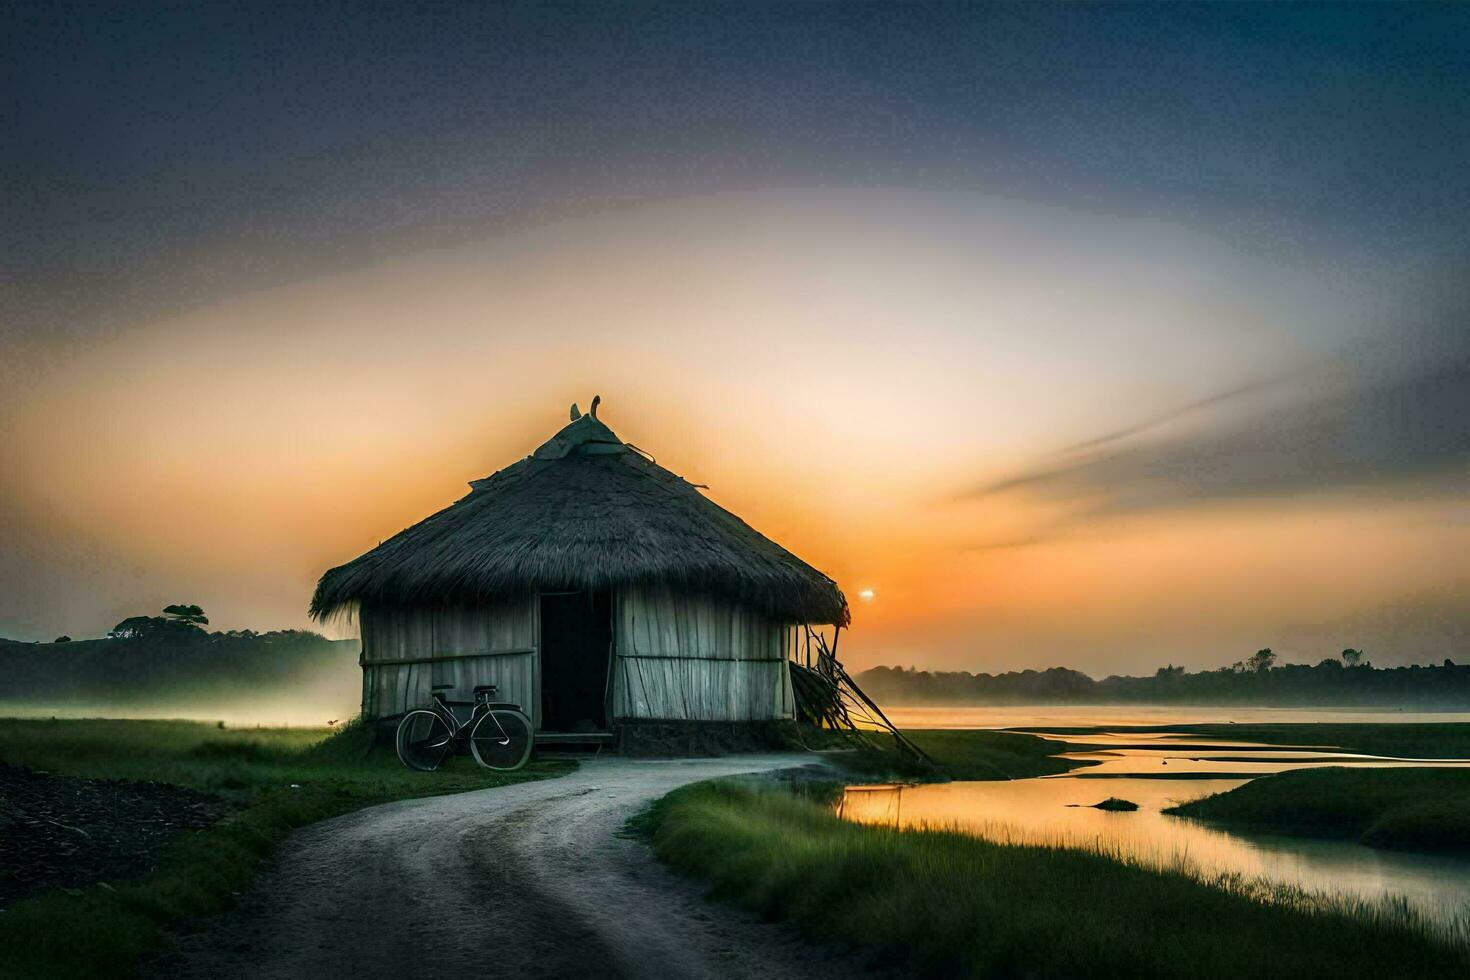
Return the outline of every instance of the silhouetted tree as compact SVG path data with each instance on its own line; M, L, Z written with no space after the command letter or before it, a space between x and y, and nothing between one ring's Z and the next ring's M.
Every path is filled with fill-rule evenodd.
M171 621L186 623L197 626L209 625L209 621L201 607L196 604L174 604L164 607L163 612Z
M167 616L131 616L112 627L107 634L108 639L162 639L166 641L179 641L190 642L208 635L196 620L210 621L204 618L204 611L197 607L176 607L170 606L164 612L178 608L183 614L171 613Z
M1360 650L1349 648L1343 650L1341 654L1341 658L1344 664L1349 667L1358 667L1362 662L1363 654Z
M52 642L57 643L64 643L71 642L71 638L67 635L60 635Z
M1264 648L1256 652L1246 663L1246 669L1255 673L1263 673L1269 671L1275 662L1276 656L1270 648Z
M134 616L122 620L109 631L108 637L114 639L137 639L156 634L167 627L170 621L160 617Z

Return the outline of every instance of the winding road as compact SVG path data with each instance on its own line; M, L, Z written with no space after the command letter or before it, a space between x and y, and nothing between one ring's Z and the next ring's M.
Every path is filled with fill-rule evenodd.
M705 900L699 887L666 871L644 843L618 836L625 820L653 800L688 782L814 764L817 758L797 753L686 760L596 759L567 776L488 790L381 805L316 824L293 834L275 863L229 913L208 921L149 965L154 977L383 978L482 976L535 977L850 977L862 967L801 942L790 929Z

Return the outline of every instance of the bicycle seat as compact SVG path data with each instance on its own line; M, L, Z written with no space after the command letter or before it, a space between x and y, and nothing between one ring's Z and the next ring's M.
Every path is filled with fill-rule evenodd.
M498 688L497 685L491 684L479 685L473 688L473 694L479 694L484 693L491 694L495 694Z
M456 686L453 684L437 684L431 686L431 691L451 690Z

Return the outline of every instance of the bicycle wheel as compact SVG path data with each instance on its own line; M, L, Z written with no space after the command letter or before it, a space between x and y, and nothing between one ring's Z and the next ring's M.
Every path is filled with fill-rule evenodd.
M506 771L518 769L526 763L533 747L534 735L530 720L520 711L508 709L494 709L486 714L477 722L470 735L471 752L480 765L489 769Z
M397 729L396 740L397 755L406 767L421 771L432 771L438 768L448 751L453 739L453 733L444 719L431 710L416 709L405 714Z

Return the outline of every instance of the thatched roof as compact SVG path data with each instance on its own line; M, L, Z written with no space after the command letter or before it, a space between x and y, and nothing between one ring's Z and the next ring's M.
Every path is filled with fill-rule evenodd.
M311 614L318 620L357 603L403 606L453 605L488 601L532 589L593 588L655 583L738 599L784 621L837 624L848 622L847 603L834 582L705 497L698 488L628 446L597 418L595 414L577 417L529 457L472 484L470 493L449 507L398 534L362 556L322 575L311 603Z

